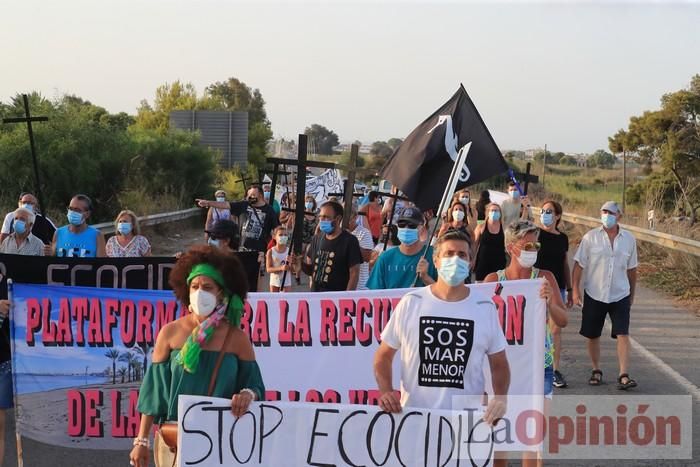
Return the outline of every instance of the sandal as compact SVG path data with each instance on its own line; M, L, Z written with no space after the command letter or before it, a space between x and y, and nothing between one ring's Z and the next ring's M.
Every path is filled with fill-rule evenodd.
M601 370L599 369L596 369L592 370L591 375L589 379L588 384L592 386L598 386L602 384L602 378L603 374Z
M617 388L620 390L625 390L636 387L637 383L634 379L630 378L628 374L624 373L619 375ZM628 380L624 383L622 382L623 378L624 379Z

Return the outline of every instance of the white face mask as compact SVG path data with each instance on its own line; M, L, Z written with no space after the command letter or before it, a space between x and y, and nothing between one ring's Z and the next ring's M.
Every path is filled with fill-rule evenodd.
M189 297L190 301L190 306L191 311L201 317L207 317L215 310L217 303L217 298L215 294L199 289L198 289L190 293Z
M281 245L287 245L289 238L288 236L284 235L283 235L278 238L278 243Z
M537 260L538 255L538 251L521 251L520 255L516 258L521 267L525 268L529 268L533 267Z
M452 212L452 216L455 221L461 221L464 219L465 215L466 214L462 211L460 210L456 210Z

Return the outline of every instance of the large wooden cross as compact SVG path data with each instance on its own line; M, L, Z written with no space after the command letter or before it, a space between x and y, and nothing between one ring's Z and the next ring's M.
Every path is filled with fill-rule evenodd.
M531 174L531 164L529 161L526 165L526 169L525 173L517 172L513 172L518 181L524 182L524 190L523 195L527 195L530 183L538 184L539 180L539 177Z
M43 116L39 117L32 117L30 113L28 97L26 94L22 94L25 113L24 117L3 118L3 123L26 123L28 132L34 171L36 196L39 204L37 211L43 212L46 208L44 205L39 174L39 169L35 146L33 131L32 122L43 122L48 121L48 117Z

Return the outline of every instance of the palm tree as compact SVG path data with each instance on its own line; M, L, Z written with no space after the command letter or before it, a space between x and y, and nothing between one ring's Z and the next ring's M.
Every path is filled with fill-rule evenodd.
M151 347L148 343L138 343L138 346L133 349L133 351L139 358L143 357L142 367L143 369L143 374L145 375L147 369L148 361L148 355L150 351Z
M116 362L119 358L120 361L120 353L118 350L114 349L109 349L105 354L106 357L112 360L112 376L113 384L116 384Z
M121 383L124 383L125 375L126 377L128 369L124 367L120 367L118 371L118 373L121 378Z
M133 354L129 352L125 352L119 357L119 361L127 364L128 380L130 383L132 380L132 370L135 359L134 355Z

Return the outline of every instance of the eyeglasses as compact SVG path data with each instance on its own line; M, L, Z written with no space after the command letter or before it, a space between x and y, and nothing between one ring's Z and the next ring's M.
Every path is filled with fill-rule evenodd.
M541 248L541 243L539 242L528 242L521 245L518 245L519 248L525 251L539 251Z
M417 229L418 227L418 225L417 224L405 221L401 221L397 222L397 228L402 228Z

